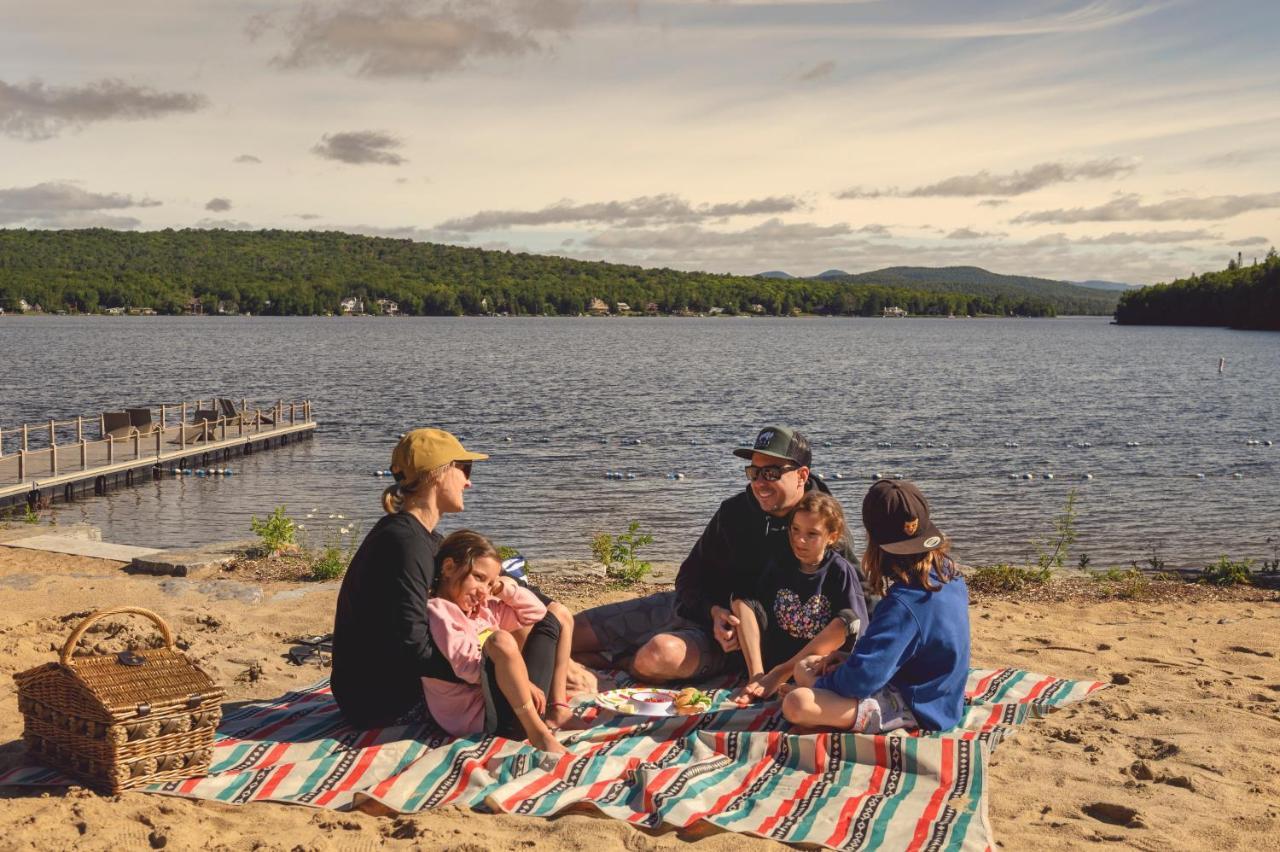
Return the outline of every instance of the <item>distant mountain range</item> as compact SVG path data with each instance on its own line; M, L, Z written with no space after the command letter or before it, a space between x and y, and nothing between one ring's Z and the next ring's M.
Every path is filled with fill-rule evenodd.
M1061 313L1109 313L1114 309L1120 292L1131 289L1132 285L1103 281L1073 282L1032 277L999 274L974 266L945 267L941 268L897 266L856 274L834 269L803 278L839 283L908 287L938 292L959 292L1016 297L1034 296L1054 304ZM779 279L797 279L784 271L772 271L758 276Z

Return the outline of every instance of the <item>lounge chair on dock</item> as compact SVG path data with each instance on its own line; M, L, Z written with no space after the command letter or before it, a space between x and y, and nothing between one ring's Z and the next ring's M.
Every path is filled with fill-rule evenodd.
M130 414L126 411L117 412L103 412L101 416L101 430L103 439L123 439L132 437L138 430L131 422Z
M142 435L146 435L151 434L161 427L152 420L151 408L129 408L125 410L130 424Z
M254 409L250 410L247 406L243 409L238 409L232 399L220 398L217 402L223 416L227 417L229 423L234 422L237 418L246 425L253 425L257 424L274 425L274 420L271 414L260 409Z

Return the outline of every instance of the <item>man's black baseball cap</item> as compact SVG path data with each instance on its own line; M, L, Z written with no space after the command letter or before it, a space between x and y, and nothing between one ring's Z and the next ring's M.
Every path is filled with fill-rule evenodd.
M811 450L807 438L801 433L787 426L767 426L758 433L753 446L736 448L733 452L736 456L750 460L757 453L792 462L798 466L807 467L811 465Z

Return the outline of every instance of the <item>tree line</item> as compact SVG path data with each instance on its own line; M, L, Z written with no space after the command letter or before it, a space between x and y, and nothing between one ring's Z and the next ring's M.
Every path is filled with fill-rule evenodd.
M1226 269L1159 284L1122 294L1114 317L1119 324L1227 326L1241 329L1280 330L1280 258L1273 247L1261 263L1245 266L1236 259L1231 260Z
M577 315L588 312L595 298L612 307L623 301L639 312L651 307L660 313L706 312L718 307L726 313L877 315L892 305L920 315L1055 316L1060 308L1049 297L1013 292L965 292L916 284L765 278L678 271L330 232L270 230L254 231L171 229L148 232L0 229L0 306L12 312L23 302L50 310L90 313L119 308L150 309L163 314L185 313L196 299L204 311L274 315L319 315L339 312L342 299L355 296L376 312L375 299L391 299L407 315Z

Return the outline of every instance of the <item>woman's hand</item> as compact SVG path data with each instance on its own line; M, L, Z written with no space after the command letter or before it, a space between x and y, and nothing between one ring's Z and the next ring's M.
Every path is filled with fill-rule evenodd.
M818 671L819 675L825 675L830 673L841 666L846 661L849 656L849 652L837 650L827 655L823 658Z
M535 684L530 683L530 691L535 710L538 716L543 716L546 709L546 696L542 689Z
M823 672L821 668L827 658L820 655L812 655L802 659L794 668L794 678L797 686L812 688L818 678Z

